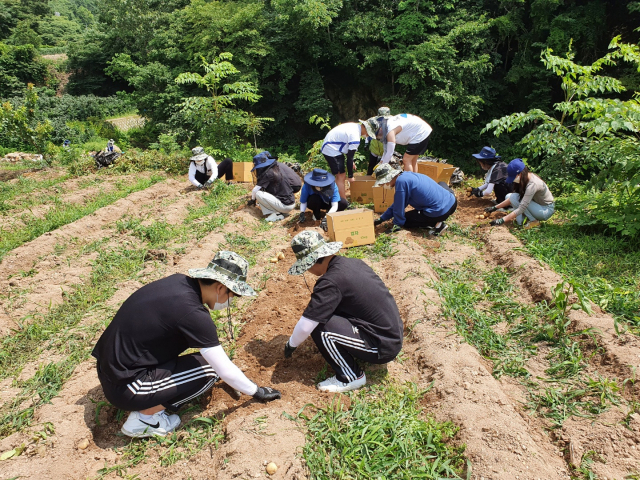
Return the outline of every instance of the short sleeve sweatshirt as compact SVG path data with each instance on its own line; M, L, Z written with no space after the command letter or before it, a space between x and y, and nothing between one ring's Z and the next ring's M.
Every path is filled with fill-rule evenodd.
M209 313L202 302L198 281L182 274L175 274L146 285L135 292L123 303L110 324L102 334L91 354L97 359L101 372L114 384L127 384L146 373L147 369L167 362L177 357L188 348L206 348L220 345L215 325Z
M351 122L338 125L328 132L323 142L321 153L328 156L333 157L345 154L350 150L356 150L359 148L361 135L361 129L360 124Z
M396 302L383 282L368 265L361 260L336 256L331 261L326 273L317 280L310 301L303 314L308 319L324 324L334 315L345 317L355 326L367 334L378 350L378 355L381 360L393 359L401 351L403 339L403 325Z
M402 131L396 135L396 144L403 145L418 144L425 140L432 133L432 128L429 124L419 117L411 114L399 114L388 119L387 123L389 132L400 125L402 127Z

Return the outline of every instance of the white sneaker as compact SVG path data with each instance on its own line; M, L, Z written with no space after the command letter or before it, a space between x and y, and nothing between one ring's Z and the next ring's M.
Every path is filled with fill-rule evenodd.
M152 421L143 421L140 417L140 412L135 411L131 412L128 418L121 429L122 433L130 437L150 437L155 435L164 437L180 425L180 419L178 415L168 415L163 411L152 415Z
M341 382L334 376L322 382L317 385L318 390L327 392L336 393L345 392L358 389L362 387L366 384L366 375L363 373L361 377L349 383L345 383Z
M281 214L277 213L273 213L268 216L264 219L268 222L273 222L277 221L285 219L283 218L285 217Z

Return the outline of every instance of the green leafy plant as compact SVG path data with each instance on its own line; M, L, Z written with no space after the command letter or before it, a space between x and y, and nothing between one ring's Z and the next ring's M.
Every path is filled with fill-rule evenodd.
M23 106L15 109L12 104L8 102L3 103L0 108L0 138L11 139L16 143L21 143L31 149L41 154L45 153L49 139L53 129L51 123L47 120L39 121L36 116L37 104L38 95L33 84L29 84L25 93Z

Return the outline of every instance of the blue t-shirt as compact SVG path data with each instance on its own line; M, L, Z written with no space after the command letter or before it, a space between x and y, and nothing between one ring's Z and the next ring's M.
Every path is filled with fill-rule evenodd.
M425 216L430 217L438 217L448 212L456 201L455 195L445 189L428 176L413 172L404 172L397 177L395 188L394 202L380 217L381 220L387 220L393 218L393 223L400 226L404 225L406 220L405 215L405 209L410 204L414 209L422 211Z
M314 195L320 195L322 199L325 203L330 204L333 202L340 202L340 196L339 191L337 186L334 181L333 186L333 194L330 198L324 195L323 192L318 192L311 186L306 183L304 183L301 190L300 199L300 203L307 203L309 196Z

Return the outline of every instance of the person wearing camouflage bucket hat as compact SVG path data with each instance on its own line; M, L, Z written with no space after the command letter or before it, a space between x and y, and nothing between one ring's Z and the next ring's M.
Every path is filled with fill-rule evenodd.
M131 437L165 436L179 426L181 420L177 414L166 414L165 409L176 411L188 402L207 391L220 379L236 390L262 401L270 401L281 397L280 392L269 387L260 387L250 380L230 360L220 343L216 326L207 307L212 310L229 309L231 298L236 295L251 296L256 294L247 283L248 261L234 252L222 251L217 253L207 267L189 270L189 276L177 274L149 283L132 294L122 305L98 341L92 353L97 360L97 373L106 398L117 408L131 412L121 429L124 434ZM199 349L197 353L183 354L188 349Z
M336 375L318 384L318 390L328 392L344 392L360 388L366 384L366 375L359 365L358 360L376 364L388 363L395 358L402 348L403 336L403 324L396 304L387 287L369 266L361 260L336 255L342 246L341 242L326 242L318 232L308 230L294 236L291 245L297 260L288 272L293 275L303 275L306 270L318 277L308 305L295 327L284 348L284 358L291 358L296 348L311 336L322 355L335 371Z
M395 189L393 203L374 223L375 227L390 219L393 219L393 226L385 233L391 233L401 228L429 228L432 235L439 235L448 228L445 220L454 213L457 208L457 200L455 195L445 182L437 183L426 175L407 171L401 172L386 164L381 164L375 169L374 174L376 178L375 186L383 185L387 189ZM407 206L412 206L413 210L405 212Z

